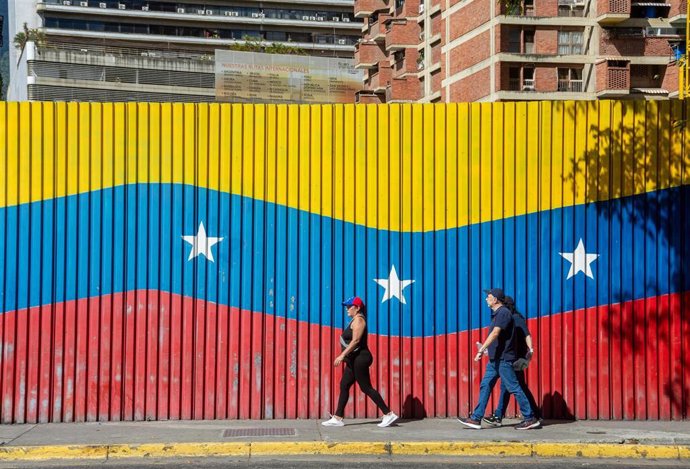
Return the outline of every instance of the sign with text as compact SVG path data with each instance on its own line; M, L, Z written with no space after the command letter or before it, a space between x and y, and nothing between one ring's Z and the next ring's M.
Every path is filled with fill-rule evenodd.
M257 53L216 50L215 57L216 101L255 103L305 103L309 104L328 103L354 103L355 93L362 88L363 73L355 68L353 59Z

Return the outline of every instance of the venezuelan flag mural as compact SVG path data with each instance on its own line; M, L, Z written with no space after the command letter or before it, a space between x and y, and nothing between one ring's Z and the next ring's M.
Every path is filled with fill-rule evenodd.
M332 367L345 319L341 299L357 294L367 302L374 383L395 411L406 416L465 416L475 403L483 366L473 363L474 343L485 335L490 318L482 289L502 286L528 318L537 353L527 372L529 385L548 418L684 419L690 406L690 188L688 111L676 102L582 102L364 106L344 105L300 106L4 103L0 105L0 416L2 422L92 421L157 419L320 418L334 409L341 370ZM357 391L348 416L375 417L375 407Z

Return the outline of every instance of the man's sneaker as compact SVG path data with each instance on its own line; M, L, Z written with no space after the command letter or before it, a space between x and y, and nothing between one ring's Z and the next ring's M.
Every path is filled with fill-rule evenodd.
M339 419L334 416L332 416L329 420L321 422L323 426L337 427L341 427L345 425L343 419Z
M378 427L387 427L389 426L399 418L395 413L391 412L390 413L383 416L382 421L378 424Z
M541 423L537 418L533 417L529 419L524 420L514 428L518 430L525 430L537 428L541 426Z
M475 429L481 429L481 422L477 420L475 420L471 418L458 418L458 421L462 424L470 428Z
M482 421L487 424L493 427L498 427L502 426L502 418L492 415L488 417L483 417Z

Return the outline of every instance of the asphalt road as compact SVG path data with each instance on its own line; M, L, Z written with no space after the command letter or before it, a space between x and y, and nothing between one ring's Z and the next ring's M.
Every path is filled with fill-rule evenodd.
M458 468L476 469L480 468L505 469L561 469L565 467L572 469L584 468L591 469L629 469L633 468L648 469L673 469L690 467L687 462L669 460L659 461L575 459L536 459L530 458L510 460L495 458L476 458L468 459L433 457L402 458L332 457L292 458L281 460L265 458L254 458L250 460L210 459L188 459L184 458L153 460L72 461L68 463L61 461L53 463L42 462L0 463L0 468L39 468L48 467L52 469L77 467L82 468L147 469L158 469L162 467L180 469L192 467L206 469L244 468L261 469L319 469L325 467L339 469L373 469L377 468L414 469L435 469Z

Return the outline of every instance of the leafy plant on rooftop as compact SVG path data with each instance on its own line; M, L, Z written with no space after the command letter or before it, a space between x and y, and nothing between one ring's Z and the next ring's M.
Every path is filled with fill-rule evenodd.
M307 55L306 51L298 47L292 46L282 43L266 43L252 36L244 36L241 43L234 44L228 47L231 50L247 52L261 52L271 54L302 55Z
M16 48L20 50L23 50L27 42L34 42L38 46L44 46L46 42L46 37L44 32L37 28L29 28L26 22L23 26L23 31L18 32L15 36L13 42Z

